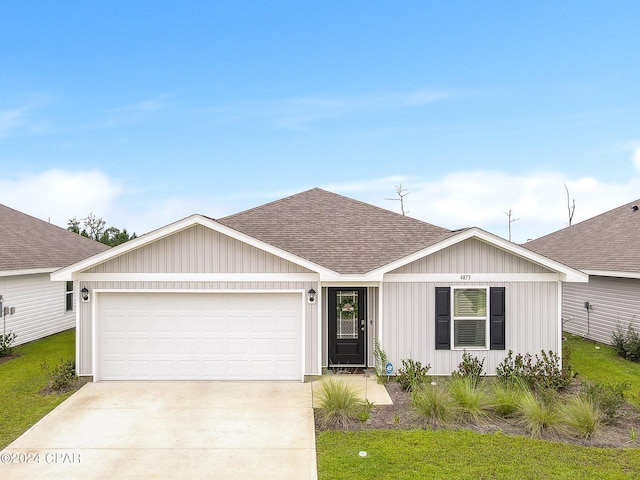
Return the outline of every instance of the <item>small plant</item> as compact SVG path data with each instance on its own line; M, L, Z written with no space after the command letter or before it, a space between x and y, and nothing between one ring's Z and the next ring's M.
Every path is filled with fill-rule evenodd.
M485 387L481 384L477 384L471 376L452 378L448 385L450 394L456 407L455 412L460 420L478 422L486 418L491 407L490 397Z
M531 355L527 353L526 355L517 354L514 358L513 351L509 349L507 357L503 361L499 363L496 369L496 373L499 379L504 382L522 382L531 388L535 383L534 368Z
M61 359L60 364L50 367L45 359L42 361L41 366L46 372L49 378L48 387L52 390L58 392L66 391L74 386L78 380L76 373L74 361Z
M522 382L511 382L507 383L503 382L495 382L491 394L491 402L492 408L496 415L504 418L508 418L514 416L518 410L519 405L522 397L527 388Z
M630 439L629 442L630 443L635 442L637 437L637 433L635 427L631 427L629 434Z
M596 403L592 399L585 395L575 395L567 402L562 409L563 422L568 426L579 436L590 440L596 433L600 427L602 415Z
M451 374L454 377L470 378L472 383L476 387L478 386L483 375L484 367L484 357L481 362L477 357L473 356L465 351L462 358L462 362L458 365L458 369Z
M544 397L535 395L533 391L527 390L522 395L518 408L519 422L532 436L538 436L544 432L551 431L559 432L562 431L562 416L557 404L557 400L551 396Z
M384 383L386 380L386 365L388 362L388 358L386 352L382 348L380 343L377 337L374 341L374 350L375 368L377 376L379 381Z
M575 375L568 361L565 361L565 365L561 368L561 362L558 354L550 350L546 352L542 349L540 358L536 355L536 363L534 366L534 377L537 385L546 388L550 388L554 390L558 390L567 386L571 382Z
M342 428L349 424L351 420L362 418L361 416L365 416L365 421L368 416L364 414L369 408L370 404L360 399L354 388L344 380L329 379L322 381L316 409L316 415L321 426L325 428Z
M14 350L13 344L17 336L15 333L10 331L9 333L0 335L0 357L5 356L11 355Z
M398 372L397 380L406 391L410 391L425 383L429 383L430 379L427 372L431 369L430 364L423 366L419 361L415 361L411 359L401 360L402 366Z
M450 420L456 416L454 401L448 389L441 385L434 385L422 384L412 391L412 402L417 411L427 419L431 424L448 424Z
M630 385L626 382L613 384L607 384L600 382L591 381L589 382L582 382L581 387L582 393L594 403L598 406L604 417L603 419L604 423L609 424L615 423L619 409L625 404L625 393L630 389Z
M626 331L618 324L615 331L612 334L612 344L618 355L631 361L640 362L640 334L634 328L630 322L626 330Z

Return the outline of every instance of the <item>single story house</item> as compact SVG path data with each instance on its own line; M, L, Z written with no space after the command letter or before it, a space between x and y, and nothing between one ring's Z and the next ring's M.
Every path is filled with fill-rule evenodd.
M587 281L585 274L477 228L452 231L316 188L217 220L195 214L53 273L52 280L77 281L85 293L79 304L77 364L78 373L98 380L222 380L299 380L320 374L328 366L374 366L374 339L378 340L396 369L408 357L431 366L432 374L447 375L457 368L465 349L482 358L490 375L510 350L535 353L543 349L561 352L560 300L564 281Z
M562 308L566 331L603 343L611 344L611 336L619 324L626 329L629 324L633 325L636 331L640 331L640 236L640 200L636 200L579 223L527 243L525 247L589 274L589 283L567 283L563 289Z
M2 229L0 236L0 334L4 335L12 332L17 335L14 345L18 345L75 327L76 317L73 282L52 282L50 278L51 272L105 250L109 247L0 204L0 225Z

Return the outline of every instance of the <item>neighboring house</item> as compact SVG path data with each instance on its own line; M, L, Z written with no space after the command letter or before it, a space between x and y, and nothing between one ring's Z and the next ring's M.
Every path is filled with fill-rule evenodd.
M568 283L564 286L562 309L566 331L604 343L611 344L611 336L619 324L626 329L630 323L640 332L640 199L592 218L527 243L525 247L589 274L589 283Z
M74 304L74 282L52 282L50 278L51 272L109 248L104 245L0 204L0 305L0 335L12 332L17 335L14 345L25 343L74 327L76 323L76 314Z
M408 358L431 364L431 373L446 375L456 369L465 349L486 360L485 365L491 375L510 349L519 352L561 351L560 302L563 281L586 281L587 275L476 228L452 231L319 189L314 189L216 220L199 215L191 216L51 274L53 280L77 281L88 290L78 318L78 373L99 380L232 379L301 380L307 375L320 375L324 366L374 366L373 343L377 338L396 369Z

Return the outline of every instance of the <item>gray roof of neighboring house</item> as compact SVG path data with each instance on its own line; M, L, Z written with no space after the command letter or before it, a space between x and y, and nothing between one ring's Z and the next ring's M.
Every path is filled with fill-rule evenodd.
M217 220L222 224L303 258L342 274L362 274L392 262L436 243L454 234L454 232L362 202L320 189L316 188Z
M74 263L109 248L105 245L15 210L0 204L0 271L27 270L45 268L60 268Z
M640 273L640 199L624 205L584 221L524 244L524 246L529 249L577 269Z

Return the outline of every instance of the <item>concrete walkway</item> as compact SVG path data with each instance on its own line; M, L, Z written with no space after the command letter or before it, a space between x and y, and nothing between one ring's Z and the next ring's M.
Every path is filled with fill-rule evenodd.
M254 382L102 382L87 384L1 452L0 477L15 479L105 479L150 478L281 479L317 479L314 424L312 406L312 383Z

